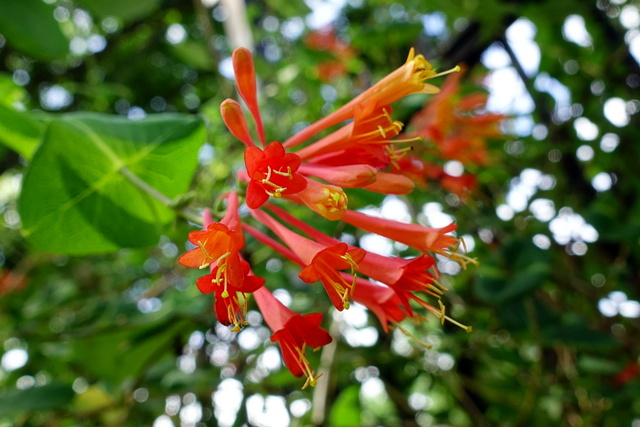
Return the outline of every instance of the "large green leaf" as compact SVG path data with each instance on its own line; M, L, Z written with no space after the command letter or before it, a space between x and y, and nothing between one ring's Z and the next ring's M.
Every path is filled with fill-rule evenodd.
M140 247L156 243L164 226L173 220L174 212L136 185L125 174L143 182L169 198L174 198L186 191L197 166L197 153L205 138L204 126L194 116L174 115L157 115L137 122L118 117L93 114L75 114L65 116L50 123L40 148L35 154L25 175L19 208L24 234L37 248L46 251L78 255L83 254L112 252L124 247Z
M40 0L0 0L0 32L14 48L38 59L48 61L63 57L68 53L69 41L63 33L53 14L54 7Z
M19 412L25 411L29 412L59 408L69 404L74 395L71 386L61 384L53 383L38 387L34 387L23 390L17 390L0 395L0 416L4 416Z
M41 122L33 118L30 113L16 111L10 108L0 104L0 143L4 144L18 153L26 159L30 159L41 140L45 125Z
M129 377L137 377L149 365L159 360L161 355L172 351L171 341L187 327L185 321L178 321L174 318L168 318L154 324L135 326L79 340L73 342L74 350L73 354L78 356L76 363L82 365L87 372L103 380L119 383Z
M144 18L158 8L162 0L138 0L134 1L126 0L82 0L78 2L85 7L92 13L100 17L116 16L126 21L132 21L138 19Z

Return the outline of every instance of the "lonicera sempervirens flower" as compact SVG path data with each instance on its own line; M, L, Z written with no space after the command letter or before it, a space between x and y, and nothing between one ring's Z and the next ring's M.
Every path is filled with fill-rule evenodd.
M264 285L264 279L253 275L247 262L243 260L240 254L245 242L238 214L238 199L236 193L227 194L228 206L226 215L219 223L213 222L207 210L204 218L205 230L192 231L189 235L189 241L197 246L180 257L178 262L186 267L205 268L210 268L210 273L197 279L196 283L200 291L204 293L214 293L215 297L214 307L217 318L223 325L233 325L233 331L239 331L247 322L243 319L247 309L246 294L253 292L258 288Z
M436 280L439 273L435 267L435 259L428 255L424 254L414 258L405 259L380 255L364 250L364 256L358 256L357 271L382 285L386 289L395 295L391 306L385 306L383 309L396 314L394 319L400 312L392 307L398 304L402 304L405 315L417 322L423 318L415 314L410 304L412 300L442 321L447 320L470 332L470 327L463 325L447 316L441 298L447 289ZM283 221L291 226L298 228L316 241L328 246L340 244L344 244L328 236L306 223L296 218L277 206L268 204L267 208ZM370 290L367 281L353 274L341 272L342 279L347 283L351 283L351 297L356 301L362 303L374 311L382 309L370 301L372 296L363 295L361 285ZM437 298L438 307L428 303L418 296L419 292ZM447 254L458 262L475 263L475 259L467 258L459 254ZM274 246L272 247L303 266L301 261ZM382 297L383 292L377 287L371 291ZM434 230L426 227L418 226L424 228L427 233ZM384 296L385 301L389 300L389 296ZM265 238L264 243L270 244ZM408 333L403 329L398 326L403 332Z
M238 93L246 105L254 122L257 139L253 139L243 108L237 101L228 98L220 106L222 118L230 132L245 145L244 157L245 169L238 172L239 190L226 194L227 204L225 216L216 223L205 210L204 229L189 233L189 241L196 246L180 257L179 262L185 266L211 270L195 282L201 292L214 294L214 310L219 321L237 331L248 323L244 320L248 306L249 294L253 296L266 322L273 331L272 340L280 344L285 365L294 375L307 377L304 387L316 384L318 377L310 366L305 354L306 346L318 348L331 342L331 336L321 327L322 315L317 313L304 315L294 313L277 300L265 286L265 280L254 275L249 264L241 255L247 234L300 266L299 279L307 283L321 282L336 310L348 309L352 300L362 303L374 312L386 330L398 326L405 317L419 323L422 318L417 311L422 307L442 319L458 323L448 317L440 298L446 289L437 281L438 273L434 263L434 253L447 256L465 265L476 261L457 253L458 239L451 235L457 225L433 228L376 218L348 209L348 197L344 189L355 188L386 194L409 194L414 188L414 181L402 173L400 166L412 145L424 139L423 135L399 139L404 124L392 118L392 103L407 95L415 93L436 93L438 89L424 82L439 75L423 57L411 51L405 64L342 107L282 142L274 141L268 144L257 100L255 67L250 51L240 47L233 52L232 60ZM412 259L379 256L331 237L274 204L286 202L303 205L325 218L334 221L341 220L363 231L379 234L417 249L422 254ZM241 219L238 208L241 202L246 203L250 216ZM424 298L437 298L437 305L429 304ZM259 223L266 231L249 224Z
M328 344L332 341L330 334L320 326L323 317L321 313L308 314L303 316L293 312L272 295L266 288L260 288L254 292L255 300L267 324L273 332L271 342L279 342L283 359L288 369L297 377L306 376L307 380L302 388L306 388L308 385L315 386L320 375L315 375L305 354L306 347L318 348Z
M290 251L295 255L289 259L300 264L303 268L299 275L304 282L309 283L320 281L323 285L331 301L337 310L349 309L349 300L352 294L355 281L349 282L341 276L340 271L345 270L355 273L359 262L364 258L365 252L362 248L350 248L347 244L339 242L328 244L309 239L289 229L269 215L262 211L255 210L251 212L252 216L272 230L285 244L289 251L282 253L287 257ZM271 245L274 249L278 250L279 246Z
M408 128L411 135L424 138L427 142L411 155L409 160L397 165L394 171L410 176L424 186L427 178L432 181L436 181L440 187L465 198L476 186L476 176L468 171L487 164L490 160L486 140L500 137L502 133L500 126L504 119L504 115L485 112L487 97L485 93L477 92L462 96L460 94L460 79L464 73L455 73L447 78L439 93L427 101L423 109L413 116ZM441 164L434 163L434 159L443 163L450 160L460 161L467 171L457 177L446 173Z
M221 104L221 115L230 132L247 146L244 156L246 171L239 176L249 183L246 195L246 204L253 209L258 208L268 200L270 196L278 198L285 194L294 194L303 190L307 184L306 179L297 173L301 160L296 154L286 153L282 145L276 141L266 145L265 133L257 101L255 70L252 57L249 51L243 48L234 50L232 61L236 79L236 86L240 95L248 107L254 120L262 149L256 146L251 137L246 120L241 107L235 100L227 99Z

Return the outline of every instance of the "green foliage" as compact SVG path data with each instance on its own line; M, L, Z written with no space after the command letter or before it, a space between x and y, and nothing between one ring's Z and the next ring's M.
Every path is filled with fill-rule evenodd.
M170 199L176 197L186 190L197 165L197 153L204 140L204 130L199 121L190 117L162 115L137 121L98 115L74 114L54 120L50 123L42 144L30 165L24 180L24 188L20 202L20 212L23 222L23 234L40 250L76 255L109 252L125 247L148 246L157 241L163 229L174 217L173 211L149 195L137 184L140 180Z
M53 7L40 0L1 0L0 5L1 12L0 17L0 31L12 46L35 58L46 61L63 58L68 52L69 41L62 31L58 23L53 17Z
M0 104L0 142L15 151L26 159L30 159L41 141L45 125L32 115L23 112L15 111L8 107Z
M413 46L439 69L466 63L461 93L477 92L487 72L482 55L491 45L506 63L491 70L503 71L526 57L509 56L503 46L518 52L518 35L506 30L521 18L536 28L531 43L541 51L538 68L517 76L527 94L515 103L531 104L531 111L516 110L505 122L506 136L489 142L488 164L463 166L478 179L478 190L461 199L432 183L398 199L414 222L427 220L426 208L435 204L454 218L480 263L450 277L446 262L438 280L447 287L448 315L474 328L472 333L435 321L402 325L385 334L374 315L359 314L357 305L335 318L321 286L298 281L299 269L254 239L248 239L243 253L255 274L267 278L267 286L286 289L293 310L325 312L324 326L335 334L335 353L309 352L310 363L323 374L316 389L299 390L303 383L278 364L269 332L251 300L246 330L236 335L215 322L211 295L202 295L193 284L202 272L185 271L175 260L189 248L185 237L199 219L191 209L210 208L219 219L222 194L235 185L234 172L243 167L242 144L225 130L218 111L222 100L237 97L224 65L237 41L226 34L230 11L221 4L197 8L197 2L165 0L0 0L0 356L21 348L30 356L22 368L0 367L0 426L150 426L161 415L180 426L181 416L201 410L200 422L207 425L260 425L249 399L261 395L266 409L278 406L294 425L370 426L383 425L527 426L534 425L635 426L639 419L638 318L622 315L620 299L611 317L601 307L618 298L640 301L640 182L637 177L639 67L628 46L639 26L624 20L638 11L639 1L455 1L350 1L335 19L336 36L348 44L352 57L340 58L344 72L327 80L318 66L334 58L334 52L314 50L307 43L310 3L279 0L247 3L249 24L255 44L261 108L268 140L281 140L337 108L402 64ZM539 217L531 205L534 200L549 200L553 219L576 213L598 233L594 241L557 238L569 225L551 230L550 220ZM535 187L512 217L495 215L501 205L510 206L509 192L523 180L524 170L539 172L547 184ZM583 17L592 46L581 46L568 40L562 26L571 15ZM394 106L394 116L406 124L429 97L417 94ZM307 217L314 226L333 237L361 238L351 226ZM379 207L387 196L349 189L350 207ZM604 115L604 104L620 97L630 124L617 126ZM588 118L598 129L594 140L577 137L579 118ZM171 23L185 30L184 39L175 45L165 37ZM613 181L609 190L596 191L592 180L602 172ZM61 89L66 103L46 103L46 89ZM570 99L561 100L544 81L563 86ZM374 382L385 389L371 399L366 392ZM591 159L578 156L581 146L594 151ZM402 247L393 247L404 256L417 254ZM289 210L296 215L306 210L296 205ZM232 411L236 418L221 417L223 410Z
M162 0L141 0L133 2L125 0L79 0L80 6L86 7L89 12L100 18L115 17L119 18L126 22L138 20L146 17L158 9Z
M43 386L24 390L18 390L0 395L0 416L14 415L14 413L49 410L64 406L70 403L74 395L72 388L68 385L52 383Z

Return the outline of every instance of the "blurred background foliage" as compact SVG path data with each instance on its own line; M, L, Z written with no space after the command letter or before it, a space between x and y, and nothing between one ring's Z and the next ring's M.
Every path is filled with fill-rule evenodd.
M639 127L640 2L633 0L449 0L247 1L244 16L239 1L121 0L0 0L0 344L0 426L181 425L483 426L498 425L640 426L639 330L640 234ZM192 225L162 212L155 227L141 230L143 247L113 250L113 240L99 247L83 246L86 235L57 228L56 179L68 170L55 156L70 152L99 172L104 165L92 163L91 147L73 146L80 125L97 121L113 152L120 156L118 140L134 139L135 131L109 134L122 118L142 119L152 127L171 119L185 130L178 136L160 132L173 149L157 154L159 161L174 159L176 183L155 183L173 198L190 189L181 206L214 207L242 164L242 145L227 133L217 112L221 101L236 94L229 76L231 49L247 41L254 43L268 139L280 141L343 103L403 63L412 46L442 70L463 63L467 70L461 81L461 93L488 91L487 111L505 114L502 137L487 141L487 163L463 165L478 181L473 191L455 194L431 183L407 197L368 199L354 191L351 202L407 212L414 216L452 215L479 266L462 271L442 263L452 315L475 330L471 334L434 321L408 329L434 348L426 351L398 331L385 335L377 321L357 306L337 317L318 288L301 287L295 279L297 270L252 240L247 247L255 273L264 276L296 310L326 311L327 326L339 340L311 358L325 375L316 389L300 391L300 382L283 367L259 313L249 312L249 326L237 336L215 322L210 300L193 285L196 275L175 264ZM398 118L408 124L427 98L415 95L394 106ZM113 219L116 247L129 246L128 213ZM313 40L313 31L324 22L333 26L331 40ZM117 180L110 182L110 198L126 197L131 190ZM62 141L58 152L37 147L52 140ZM70 214L89 219L86 207ZM38 173L27 170L40 161ZM103 113L89 117L75 112Z

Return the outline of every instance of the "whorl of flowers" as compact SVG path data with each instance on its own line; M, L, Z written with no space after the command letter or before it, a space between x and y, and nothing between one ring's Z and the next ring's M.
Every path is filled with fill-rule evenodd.
M247 325L245 318L251 295L273 333L272 340L279 343L285 364L294 375L307 377L304 386L315 385L319 376L310 365L305 353L307 347L319 348L332 342L332 336L322 327L322 313L300 315L292 311L273 296L263 278L256 276L242 254L246 239L251 238L271 248L300 267L299 279L308 284L321 283L334 307L340 311L348 309L352 300L366 305L378 318L386 332L391 326L406 331L400 324L406 318L419 322L426 319L417 310L426 309L442 321L448 320L470 331L470 327L464 326L447 316L441 298L446 289L439 282L434 258L436 254L458 261L464 267L475 262L457 251L461 241L451 234L457 228L454 223L442 228L434 228L373 217L350 209L346 189L357 188L384 194L408 194L414 189L415 183L397 169L412 144L419 143L423 138L396 139L403 129L403 123L393 118L391 104L408 95L418 93L438 93L438 88L424 82L439 75L424 57L411 51L405 64L337 110L282 142L267 142L257 99L256 78L252 55L247 49L239 48L232 55L237 89L255 124L257 139L252 136L242 106L236 101L228 98L220 105L221 116L229 131L245 145L244 158L245 168L237 174L238 181L243 184L223 196L226 200L226 213L217 223L206 210L203 229L188 234L193 248L179 258L179 264L210 271L196 281L199 291L214 294L214 307L217 319L237 332ZM366 232L380 235L414 248L421 255L410 259L378 255L335 239L321 232L312 225L316 220L306 222L289 213L286 204L303 205L330 221L343 221ZM244 202L249 212L249 216L242 219L238 211Z

